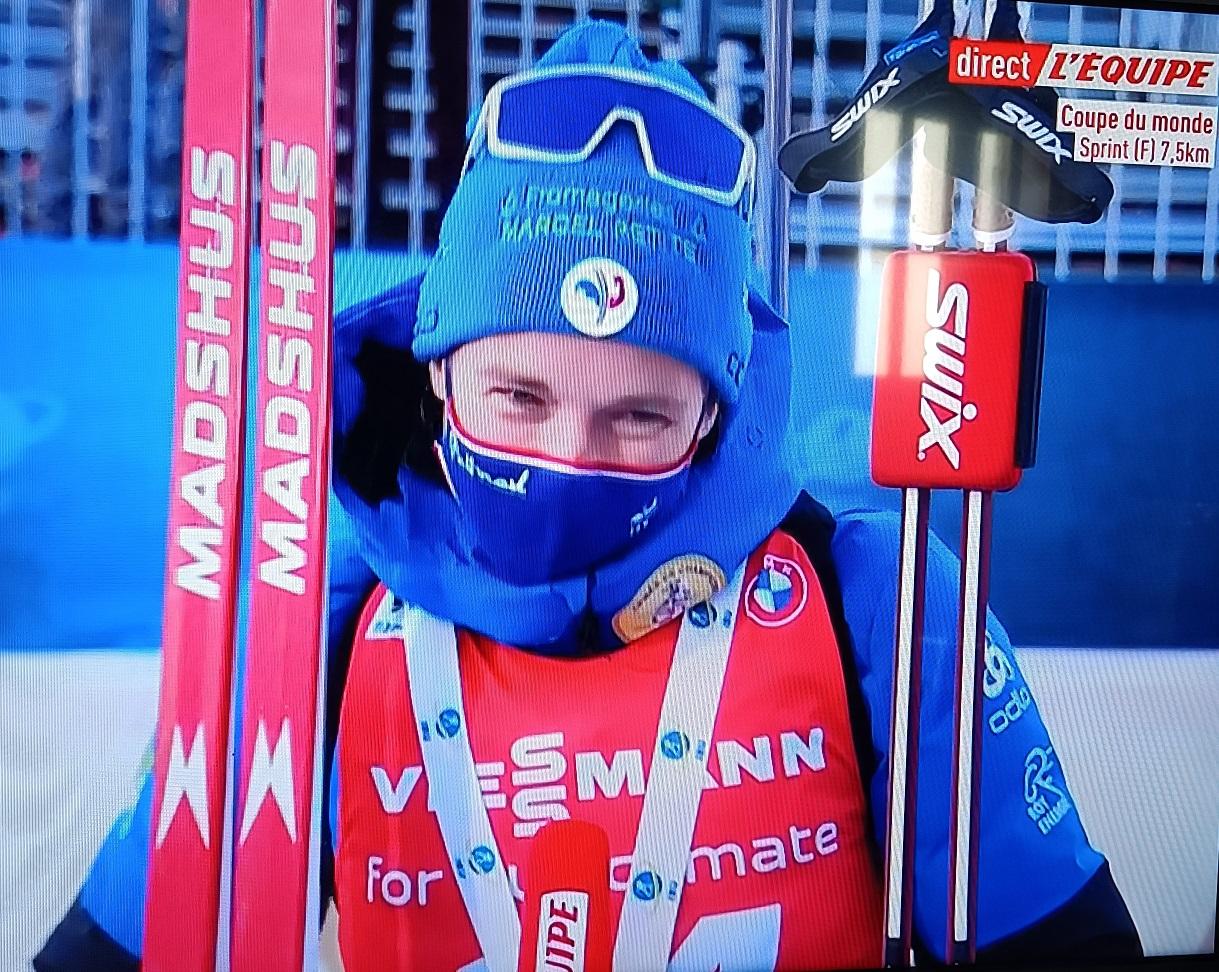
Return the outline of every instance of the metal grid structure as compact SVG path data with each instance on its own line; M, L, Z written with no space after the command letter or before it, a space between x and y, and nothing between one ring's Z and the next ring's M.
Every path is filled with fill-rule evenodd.
M13 236L29 232L78 237L172 238L177 232L186 0L0 0L0 232ZM428 77L428 0L338 0L337 105L336 131L338 171L336 226L341 244L425 248L424 219L441 205L426 176L435 148L427 134L426 115L433 109Z
M0 7L0 204L4 211L3 231L11 235L20 235L26 222L18 216L30 208L39 159L50 141L51 124L67 93L60 80L70 65L69 45L74 26L67 3L62 0L10 0Z
M1154 279L1215 279L1219 218L1219 169L1178 169L1121 164L1109 167L1116 191L1106 217L1094 225L1054 227L1019 217L1015 244L1059 277L1100 272L1105 279L1149 273ZM906 36L916 23L917 0L796 0L793 28L793 131L822 125L844 107L882 52ZM817 195L792 199L791 236L798 260L811 269L825 260L854 259L859 248L896 249L907 246L909 169L907 153L862 185L834 183ZM1168 49L1219 50L1219 16L1021 3L1029 40ZM720 46L720 68L715 77L718 104L743 106L764 87L758 7L745 0L720 0L711 4L710 39ZM971 201L970 187L962 187L957 203L966 214ZM1099 93L1064 90L1067 97L1097 97ZM1121 95L1123 99L1157 99L1158 95ZM971 240L956 239L957 245L972 246Z
M171 237L176 231L184 0L0 0L0 205L5 233L46 232L79 236ZM340 244L417 249L430 247L444 201L433 166L437 149L428 124L435 110L429 16L450 8L448 0L339 0L338 229ZM532 64L566 25L583 16L614 18L639 38L649 55L682 59L712 88L717 103L755 133L762 123L763 68L761 7L748 0L469 0L467 110L499 77ZM1156 279L1215 279L1219 234L1219 171L1114 165L1115 198L1104 220L1090 226L1053 227L1021 219L1015 243L1060 277L1083 274L1149 274ZM796 0L793 24L792 124L795 130L822 124L840 110L882 51L905 36L914 24L917 0ZM796 265L814 269L824 261L856 260L860 249L882 251L906 246L909 171L904 158L861 185L834 184L818 195L792 199L791 234ZM1023 4L1030 40L1219 51L1219 16ZM959 205L971 202L964 186Z
M519 0L510 3L493 0L471 0L468 103L472 108L480 104L488 88L507 74L529 67L567 26L584 17L611 19L623 24L650 57L677 57L692 50L671 39L671 35L680 31L683 17L668 18L672 24L667 39L655 11L645 13L645 4L640 0Z
M359 250L371 241L378 246L404 246L417 251L431 244L428 217L439 212L443 202L428 174L429 162L436 156L436 147L428 129L427 121L436 105L429 79L429 0L398 0L387 19L376 15L374 0L354 0L359 10L356 83L356 139L355 198L367 201L368 217L359 206L353 212L351 245ZM381 53L382 82L374 85L373 60L376 53ZM378 45L373 44L374 23L377 29Z

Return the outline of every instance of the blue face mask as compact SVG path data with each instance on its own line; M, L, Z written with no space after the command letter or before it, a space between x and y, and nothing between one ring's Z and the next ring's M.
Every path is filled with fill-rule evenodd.
M679 462L665 468L636 471L582 466L545 457L517 453L476 441L463 431L449 407L438 450L451 489L461 508L461 536L474 559L489 572L517 584L539 583L579 575L626 552L674 511L686 488L696 440Z

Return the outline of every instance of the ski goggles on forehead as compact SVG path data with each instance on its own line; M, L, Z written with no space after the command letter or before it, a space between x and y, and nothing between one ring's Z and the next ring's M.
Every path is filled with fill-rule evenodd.
M490 89L478 119L466 159L466 166L481 147L497 158L554 163L579 163L590 156L617 122L626 122L635 128L646 169L653 179L739 210L747 220L753 205L756 176L756 147L747 132L677 85L633 71L610 67L564 66L533 71L501 80Z

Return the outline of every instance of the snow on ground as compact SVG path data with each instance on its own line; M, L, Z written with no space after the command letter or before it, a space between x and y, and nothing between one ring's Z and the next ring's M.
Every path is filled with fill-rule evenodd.
M1219 860L1219 651L1055 649L1018 649L1016 657L1049 730L1091 842L1110 859L1112 874L1130 909L1148 955L1190 954L1214 950L1217 871Z
M1197 952L1213 949L1219 823L1219 651L1025 649L1017 657L1049 727L1091 839L1111 860L1114 876L1128 902L1149 954ZM148 652L0 653L0 970L25 970L48 932L69 905L112 820L135 795L138 767L153 726L159 668L158 655ZM322 970L337 970L333 920L328 923Z

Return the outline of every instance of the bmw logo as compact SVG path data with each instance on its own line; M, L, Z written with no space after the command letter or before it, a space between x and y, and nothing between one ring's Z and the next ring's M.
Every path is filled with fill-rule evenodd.
M786 609L793 596L793 585L788 577L774 569L766 569L759 574L755 583L753 594L756 603L765 611L776 614Z
M437 731L443 738L453 738L459 731L461 724L461 720L459 715L455 709L447 708L440 713L437 722Z
M484 845L478 845L471 853L469 860L471 867L477 872L483 874L489 873L495 867L495 856L493 851Z
M759 625L769 628L779 627L790 623L801 614L807 602L809 586L802 566L796 561L773 554L767 553L762 566L749 583L744 604L747 615Z
M660 876L654 871L644 871L637 875L632 882L632 893L634 897L642 901L649 902L656 898L660 890Z
M662 754L672 760L679 760L690 750L689 738L684 734L676 730L671 730L662 737L660 746Z

